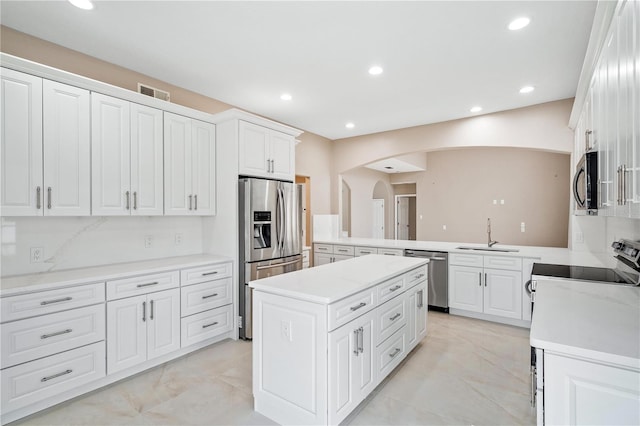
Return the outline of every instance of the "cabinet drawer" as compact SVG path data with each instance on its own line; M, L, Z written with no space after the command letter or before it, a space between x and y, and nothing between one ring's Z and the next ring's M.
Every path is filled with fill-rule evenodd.
M450 253L449 258L449 264L452 265L470 266L475 267L483 267L483 255L470 254L454 253Z
M181 347L185 347L217 336L230 331L233 329L233 312L232 305L229 305L196 314L181 319Z
M0 317L2 322L6 322L29 317L46 314L79 307L100 303L105 301L105 294L104 283L100 283L88 284L79 286L15 296L11 296L0 299L1 307Z
M377 328L379 332L378 337L378 346L407 323L407 299L403 297L401 298L396 298L385 303L376 310L377 314Z
M171 272L152 274L117 280L107 281L106 285L107 289L107 300L112 300L144 294L174 288L179 286L179 275L178 271L171 271Z
M212 281L193 285L181 288L181 316L184 317L214 308L232 303L232 278Z
M1 353L1 367L4 368L51 355L105 339L105 304L96 305L22 320L0 325L0 332L2 344Z
M335 245L334 247L333 245L333 253L336 254L353 256L354 254L354 247L352 246Z
M377 291L375 287L374 288L363 291L328 306L328 331L333 330L359 316L373 309L377 304Z
M56 395L101 378L105 376L105 342L100 342L6 369L1 371L1 397L3 412L9 412Z
M374 247L356 247L355 250L355 256L362 256L372 254L378 254L378 249Z
M398 256L403 256L404 254L404 250L400 249L396 249L378 248L377 250L377 254L383 255Z
M501 269L513 270L522 271L522 259L520 258L509 257L493 256L484 256L484 268Z
M333 253L333 246L329 244L314 244L314 252L323 253Z
M185 269L180 271L181 277L181 285L184 286L204 282L210 281L214 279L219 279L233 276L232 275L232 263L222 263L224 264L209 265L200 267Z
M404 292L406 285L403 275L392 279L377 286L379 303L383 303L383 302L392 298Z
M403 327L395 333L379 346L375 349L376 359L377 377L381 380L385 378L402 360L406 355L406 327Z
M427 279L427 269L429 265L426 265L415 269L405 274L405 277L407 288L409 288Z

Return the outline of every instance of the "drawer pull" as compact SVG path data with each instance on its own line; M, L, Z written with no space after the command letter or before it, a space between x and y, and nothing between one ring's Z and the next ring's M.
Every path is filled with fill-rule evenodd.
M348 252L348 250L344 249L338 249L339 252Z
M359 305L350 307L351 312L352 311L355 311L367 305L365 304L367 303L361 302Z
M397 290L403 287L400 285L396 285L396 286L389 289L390 292L396 291Z
M207 299L213 297L218 296L218 293L214 293L214 294L203 296L202 295L202 299Z
M392 321L396 320L397 318L401 316L401 313L396 313L395 315L389 318Z
M54 300L44 301L39 304L43 305L46 305L63 302L72 300L72 297L66 297Z
M150 283L143 284L139 284L138 283L137 288L141 288L156 285L160 283L158 282L152 282Z
M419 279L425 276L425 274L423 273L420 274L415 276L414 279Z
M202 276L205 276L214 275L218 273L218 271L212 271L214 272L202 273Z
M202 326L203 329L213 326L218 324L218 322L212 322L214 323L207 324Z
M73 370L69 369L67 370L50 376L44 377L41 380L41 382L46 382L53 379L69 374L73 372Z
M397 254L393 253L382 253L385 255L395 256Z
M394 357L401 352L401 349L399 348L395 348L395 351L392 353L388 355L392 358Z
M65 330L48 334L45 334L41 336L41 339L46 339L52 337L54 337L60 335L67 334L72 332L72 329L67 329Z

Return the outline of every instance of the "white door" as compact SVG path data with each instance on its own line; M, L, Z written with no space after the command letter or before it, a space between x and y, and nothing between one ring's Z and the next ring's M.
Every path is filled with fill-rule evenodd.
M130 109L129 102L119 99L95 93L91 93L91 125L92 189L92 214L101 216L118 215L129 215L131 210L130 175Z
M164 172L165 186L164 199L166 215L187 215L192 213L193 209L192 172L192 158L191 119L164 111Z
M271 172L274 178L279 179L293 181L294 179L295 161L295 143L294 138L289 135L275 131L270 131L270 150Z
M109 374L131 367L147 360L147 322L148 316L147 295L107 302L107 370Z
M216 211L216 197L215 188L216 184L215 131L215 125L208 123L195 120L192 120L192 175L194 199L194 214L199 215L214 215Z
M523 288L522 277L522 271L515 271L491 269L484 269L484 313L499 316L518 319L522 319L522 292Z
M359 355L356 357L354 365L354 384L358 393L358 399L362 400L372 391L376 384L375 369L375 356L374 358L375 343L374 339L376 323L376 317L372 311L356 321L361 326L359 348Z
M372 199L372 238L377 239L385 239L384 226L385 217L384 210L384 199Z
M332 263L332 259L333 255L324 253L314 253L314 266L318 266L327 264Z
M477 312L483 312L483 305L482 268L469 267L453 265L449 267L449 305L451 308Z
M268 166L269 154L269 129L243 121L239 121L239 175L248 175L269 177L270 163Z
M43 130L44 152L44 214L48 216L89 216L91 207L90 165L90 91L43 79Z
M396 233L396 239L401 240L409 240L409 197L398 197L397 203L396 218L396 224L397 228Z
M408 314L407 334L408 346L408 352L414 347L426 336L427 314L427 301L426 282L423 283L412 288L407 292Z
M428 285L427 281L426 281L418 286L417 297L416 324L417 341L418 343L425 337L427 333L428 311Z
M1 165L2 169L1 207L3 216L31 216L42 215L44 189L43 185L42 101L42 79L8 69L1 68L0 103L1 120L0 125L2 137Z
M147 341L148 347L147 358L151 359L174 351L180 349L180 289L172 289L155 293L149 294L147 300L148 307L147 324Z
M163 198L163 115L161 110L137 104L131 102L131 183L132 203L131 214L148 216L157 215L162 215L164 207Z

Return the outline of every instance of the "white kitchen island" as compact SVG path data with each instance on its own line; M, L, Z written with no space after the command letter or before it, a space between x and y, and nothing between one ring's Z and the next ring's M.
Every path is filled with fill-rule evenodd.
M339 424L387 376L427 334L427 263L425 259L371 255L250 282L254 290L253 303L253 392L256 411L281 424Z

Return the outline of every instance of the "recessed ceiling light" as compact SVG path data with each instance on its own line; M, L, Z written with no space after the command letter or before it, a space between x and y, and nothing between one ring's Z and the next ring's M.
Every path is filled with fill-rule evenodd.
M283 93L280 97L281 100L288 101L292 100L292 98L291 94L287 93Z
M81 9L86 10L92 10L94 7L93 3L89 0L68 0L71 4Z
M520 17L510 22L508 26L509 29L513 31L515 30L519 30L525 27L530 23L530 19L526 17Z
M350 122L346 123L345 127L349 129L353 129L355 127L354 123Z
M475 106L470 109L470 112L474 113L482 111L482 107L478 106Z
M372 66L368 71L370 75L378 75L382 74L383 70L382 67L378 66Z
M518 91L523 94L529 93L535 90L536 89L532 86L524 86Z

